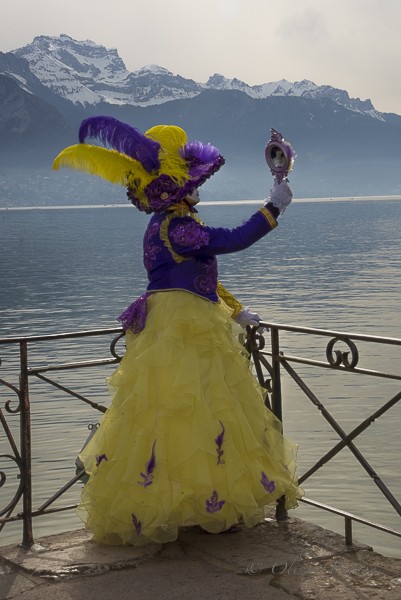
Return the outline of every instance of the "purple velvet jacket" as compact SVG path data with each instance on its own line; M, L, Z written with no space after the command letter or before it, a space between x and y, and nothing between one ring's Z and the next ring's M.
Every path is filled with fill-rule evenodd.
M184 290L202 297L213 302L218 302L217 286L218 282L217 255L239 251L247 248L271 231L277 224L278 210L269 203L251 216L249 220L234 229L219 227L215 228L206 226L191 213L181 217L180 212L168 212L153 215L146 230L144 238L144 264L147 271L149 282L146 293L137 300L119 317L125 330L130 328L135 332L142 331L146 318L146 300L150 293L158 291L177 290Z

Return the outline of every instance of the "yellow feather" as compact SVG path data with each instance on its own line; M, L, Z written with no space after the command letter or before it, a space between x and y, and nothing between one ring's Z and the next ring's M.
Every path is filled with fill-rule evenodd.
M188 177L188 165L181 157L180 152L187 141L187 136L185 131L181 128L177 126L165 125L157 125L146 131L145 136L157 141L161 147L159 152L160 166L161 164L160 172L168 175L174 179L181 185Z
M140 162L114 150L86 144L77 144L66 148L57 156L53 163L53 171L63 167L67 167L95 175L103 178L115 184L126 186L129 179L135 178L139 182L142 189L151 182L153 178L144 168Z

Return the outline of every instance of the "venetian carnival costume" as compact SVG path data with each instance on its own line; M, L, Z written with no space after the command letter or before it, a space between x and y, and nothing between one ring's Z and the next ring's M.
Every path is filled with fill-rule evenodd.
M252 374L250 364L238 339L240 328L236 322L257 324L258 316L246 310L218 281L217 255L242 250L259 240L277 225L276 219L293 197L285 181L272 192L271 198L247 222L233 229L208 227L200 221L193 207L194 191L224 164L224 159L213 145L187 141L185 131L176 126L156 126L144 133L110 117L93 117L82 122L79 135L80 143L62 151L54 163L54 168L68 166L98 175L127 187L129 200L141 210L152 214L144 238L144 262L149 281L148 290L119 316L126 333L126 355L108 381L113 401L102 418L99 429L79 455L90 478L83 489L78 514L99 543L142 545L151 541L162 543L176 539L180 527L196 525L211 533L219 533L240 522L250 528L264 519L266 507L285 494L287 508L294 507L302 494L296 480L296 445L283 437L280 422L265 406L263 391ZM98 138L107 148L85 144L86 138Z

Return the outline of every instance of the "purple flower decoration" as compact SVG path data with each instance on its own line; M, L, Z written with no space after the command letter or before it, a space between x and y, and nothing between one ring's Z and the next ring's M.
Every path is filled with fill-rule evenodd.
M218 494L216 490L214 490L211 496L211 498L206 500L206 511L210 513L214 513L220 510L225 503L225 500L218 501Z
M148 199L149 205L154 212L164 212L168 206L177 202L184 197L183 188L176 183L171 177L163 173L144 188L144 192Z
M221 458L224 453L222 449L222 445L224 440L224 436L225 430L223 423L219 420L220 426L221 424L222 429L221 433L215 438L215 442L217 447L217 455L218 461L217 459L217 464L225 464L225 461L221 459Z
M108 459L105 453L100 455L96 455L95 460L96 458L96 466L99 466L102 461L105 460L107 461Z
M261 475L261 479L260 481L263 486L268 493L272 493L275 489L275 483L273 480L269 480L265 472L262 471Z
M145 488L153 483L153 473L156 463L155 451L155 447L156 439L153 444L152 449L151 457L146 464L146 473L141 472L140 474L143 479L143 482L138 481L138 484L143 486Z
M141 521L140 521L136 518L135 514L132 513L132 522L135 528L136 533L138 536L141 535L142 526Z
M113 122L107 130L107 139L119 144L118 148L123 148L132 153L141 153L141 162L156 177L142 190L139 180L135 180L133 172L126 175L129 182L127 195L133 205L142 211L149 213L154 212L158 213L166 211L170 206L179 202L201 185L222 167L225 161L223 157L213 145L196 141L187 143L180 149L180 154L187 164L187 178L179 184L171 177L165 173L157 174L160 170L152 167L152 161L158 160L158 155L154 154L154 149L144 143L141 137L136 136L134 142L132 142L133 135L131 129L127 130L126 127L115 127ZM124 140L120 139L120 133Z

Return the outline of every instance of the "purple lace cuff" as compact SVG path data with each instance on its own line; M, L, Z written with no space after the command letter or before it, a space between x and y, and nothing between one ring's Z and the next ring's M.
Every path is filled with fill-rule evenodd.
M135 333L141 332L145 326L147 315L147 300L150 294L149 293L145 293L136 300L116 319L121 322L124 331L130 329Z

